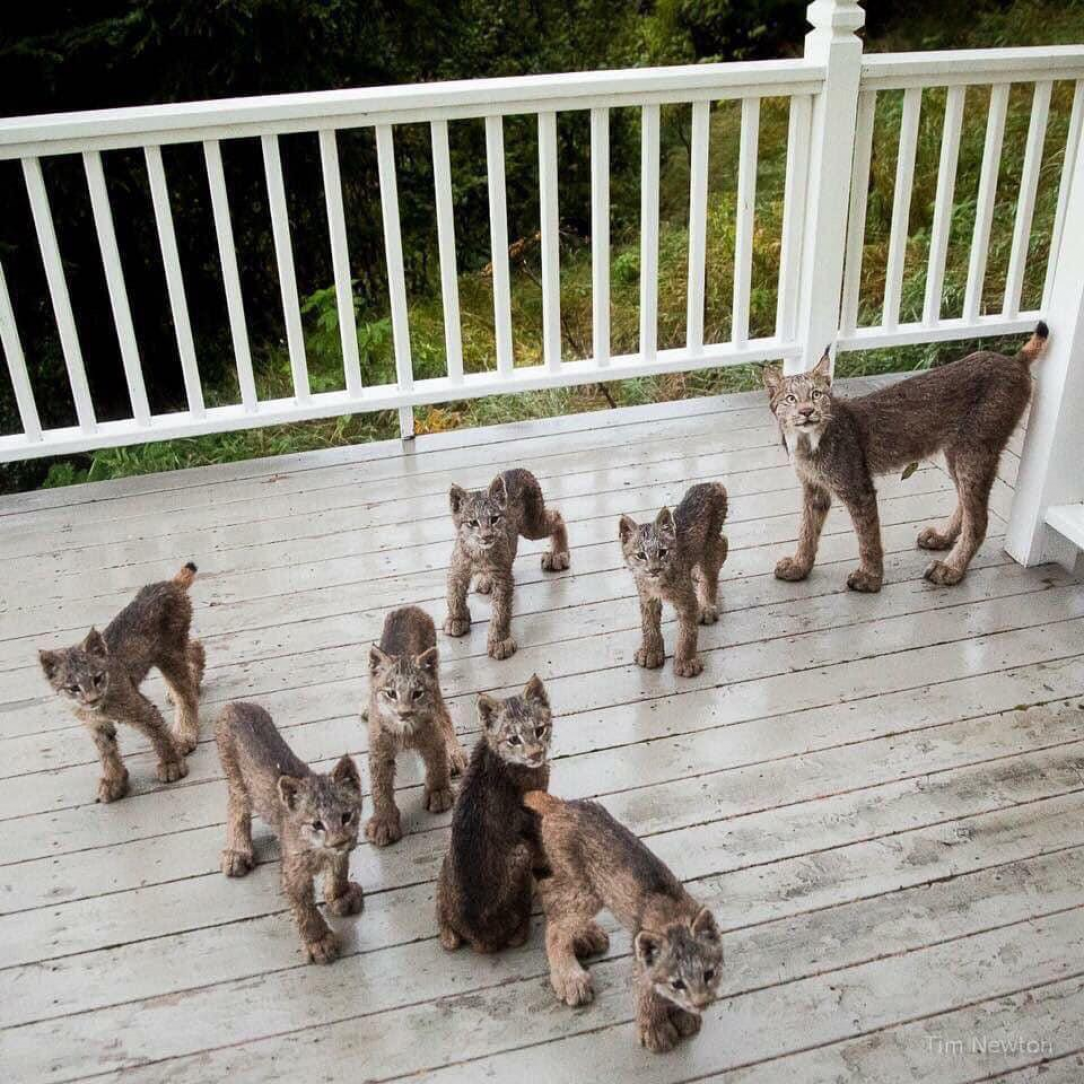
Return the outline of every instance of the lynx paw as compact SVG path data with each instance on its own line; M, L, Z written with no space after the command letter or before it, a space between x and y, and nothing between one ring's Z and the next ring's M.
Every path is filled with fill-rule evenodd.
M249 873L254 867L254 854L250 851L224 849L221 855L221 870L228 877L242 877Z
M387 846L399 841L402 837L401 825L398 818L393 819L374 816L366 823L366 838L375 845L381 847Z
M952 586L960 583L964 577L966 571L954 568L943 561L933 561L924 573L925 579L936 585Z
M881 590L882 578L860 568L848 575L847 584L848 588L857 592L868 593L876 593Z
M157 765L156 773L159 780L164 783L175 782L185 777L188 773L187 763L182 759L161 761Z
M461 947L463 941L457 932L450 927L442 927L440 931L440 941L443 948L447 951L454 951Z
M792 582L802 581L808 576L810 569L800 564L793 558L788 557L780 560L775 567L774 574L777 579Z
M343 917L358 914L364 909L364 893L362 887L357 882L348 882L347 888L342 894L327 901L328 909L336 916Z
M675 659L674 666L674 671L677 676L682 677L695 677L702 673L704 668L702 660L697 654L689 658L680 660Z
M700 608L698 618L700 625L712 625L718 622L719 618L719 614L718 607L714 605L705 605Z
M508 658L516 652L517 648L517 643L513 637L508 637L502 640L490 640L487 646L488 655L497 660L502 660Z
M436 814L442 813L451 808L454 803L454 793L449 787L433 789L426 792L426 807L429 812Z
M309 962L320 964L330 964L338 958L340 951L340 947L338 939L332 931L328 930L320 939L305 943L305 949Z
M933 527L928 527L921 531L917 538L917 544L919 548L931 551L938 551L951 548L954 540L947 537Z
M673 1009L670 1015L671 1021L681 1036L688 1037L695 1035L701 1030L702 1020L700 1015L680 1009Z
M454 618L450 616L446 619L443 629L446 635L454 637L460 637L465 635L469 632L471 625L471 619L468 614L466 617Z
M123 797L127 794L128 788L129 775L125 768L122 775L100 778L97 795L97 800L104 804L110 803Z
M541 566L544 571L558 571L567 570L570 566L570 554L566 551L564 552L547 552L542 554L541 559Z
M572 1007L590 1004L594 998L593 982L588 971L582 970L561 974L555 973L551 975L551 982L559 1000Z
M660 648L656 650L642 647L635 653L635 661L638 666L649 669L656 669L662 667L665 657L664 651Z
M602 954L608 951L610 942L608 935L597 923L592 922L574 938L573 948L577 956L584 957Z
M464 750L457 742L455 745L449 745L447 749L447 753L449 765L449 771L452 776L459 776L466 770L468 759Z
M488 576L483 575L478 577L475 586L475 590L478 594L487 595L492 592L492 579Z
M639 1038L642 1045L649 1050L655 1053L663 1053L672 1050L681 1038L678 1030L668 1015L661 1018L639 1026Z

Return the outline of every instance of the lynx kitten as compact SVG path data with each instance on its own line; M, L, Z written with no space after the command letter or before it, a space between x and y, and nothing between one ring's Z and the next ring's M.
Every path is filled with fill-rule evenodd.
M634 982L638 1036L642 1044L656 1053L672 1049L681 1038L700 1031L702 1011L716 999L723 963L722 937L711 912L697 903L668 868L631 833L598 804L590 801L561 801L542 791L526 794L524 804L539 817L536 873L546 922L546 944L553 988L561 1000L572 1006L589 1003L594 997L591 977L577 958L607 951L609 938L593 919L605 907L632 934L635 959Z
M195 748L199 735L198 700L206 656L200 641L190 639L192 608L187 592L198 570L189 562L172 580L148 585L101 632L93 628L79 645L61 650L41 650L38 657L45 675L55 692L67 701L79 720L88 728L99 752L103 773L98 790L98 801L111 802L127 794L129 776L120 756L114 723L127 724L148 737L158 758L157 775L161 782L174 782L188 774L184 756ZM172 733L156 706L138 690L151 667L157 667L164 677L177 711Z
M349 880L349 853L356 847L362 805L361 780L353 759L344 755L329 774L316 774L297 757L282 738L268 713L259 705L238 702L227 704L218 717L215 735L228 789L227 837L220 864L228 877L242 877L253 868L255 857L251 829L253 812L274 829L280 838L282 886L310 962L330 963L339 955L339 941L316 907L313 880L319 873L324 875L324 895L329 910L340 917L361 912L364 901L362 886Z
M486 490L468 491L455 484L450 489L450 506L456 533L447 586L448 616L443 630L450 636L463 636L470 630L471 618L466 599L473 574L478 592L492 595L492 608L487 647L489 656L499 660L513 655L517 646L510 633L514 584L513 567L520 537L535 540L550 537L552 548L541 556L542 569L552 571L568 569L570 560L566 527L559 512L547 508L537 479L528 470L512 469L497 476Z
M727 492L720 483L703 483L691 486L674 512L663 507L653 523L640 525L627 516L620 517L619 536L625 561L632 573L639 593L643 639L634 659L644 668L661 668L665 657L661 628L662 600L672 603L677 613L679 627L673 667L677 676L692 677L701 673L704 665L697 654L698 624L714 624L718 619L717 599L719 571L728 554L728 541L721 531L727 512Z
M549 778L548 754L552 732L550 705L543 685L537 675L532 677L521 694L501 701L483 694L477 704L483 732L475 747L453 815L451 841L441 869L438 885L437 911L442 945L451 951L467 940L475 951L484 953L522 944L529 934L532 896L532 818L522 806L523 793L547 789Z
M369 656L370 696L367 714L369 733L369 761L374 812L366 827L366 837L377 846L386 846L402 838L400 814L393 795L397 756L408 749L417 752L425 764L425 805L433 813L444 812L454 804L449 775L461 773L467 762L442 696L439 680L435 627L430 616L414 606L397 609L386 616L380 644L372 646Z

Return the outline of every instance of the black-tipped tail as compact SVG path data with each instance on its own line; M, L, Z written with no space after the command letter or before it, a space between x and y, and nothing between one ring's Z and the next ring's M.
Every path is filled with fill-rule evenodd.
M1031 337L1025 345L1021 348L1019 356L1024 359L1026 363L1030 365L1039 358L1045 349L1049 336L1049 329L1045 321L1040 321L1036 327Z

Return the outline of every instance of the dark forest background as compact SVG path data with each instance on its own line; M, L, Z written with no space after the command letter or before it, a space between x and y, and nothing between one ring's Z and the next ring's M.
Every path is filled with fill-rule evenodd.
M0 112L13 115L348 87L591 69L801 55L806 0L446 0L88 0L66 3L44 0L7 8L0 38ZM183 387L142 154L120 151L105 153L107 180L152 410L181 409ZM868 48L929 48L1084 39L1084 10L1077 2L989 1L949 6L938 0L869 0L865 33ZM63 156L43 165L94 400L102 419L131 414L79 156ZM199 146L165 147L164 156L202 379L209 402L236 400L236 386L206 180ZM44 424L72 424L74 413L18 163L0 162L0 252ZM261 394L282 391L283 329L259 140L246 138L223 146L247 314ZM368 418L232 436L6 467L0 485L9 490L388 434L390 419ZM335 385L337 332L319 155L314 135L281 137L293 243L316 389ZM372 133L341 134L339 148L365 376L371 383L390 363L383 245ZM396 128L397 174L417 364L439 364L442 345L428 127L416 125ZM481 122L452 125L452 163L459 269L464 279L464 319L485 313L482 281L490 258L484 134ZM531 324L532 242L538 223L537 156L533 117L506 120L509 230L525 295L516 318ZM633 283L638 202L639 122L635 110L614 110L612 124L615 307L621 304L623 278ZM560 118L562 268L574 293L578 255L589 246L589 136L586 115ZM577 409L598 405L589 389L504 405L452 404L420 418L421 428L493 420L505 411ZM664 216L688 194L679 164L687 142L687 111L664 112L664 163L675 161L672 202L663 194ZM716 385L685 381L640 383L620 400L713 390ZM0 380L0 431L20 429L6 373ZM786 132L769 111L763 120L762 154ZM572 355L584 346L573 320L564 330ZM525 329L517 360L530 357L531 333ZM727 116L719 112L720 147L727 146ZM325 348L329 356L324 384L319 360Z

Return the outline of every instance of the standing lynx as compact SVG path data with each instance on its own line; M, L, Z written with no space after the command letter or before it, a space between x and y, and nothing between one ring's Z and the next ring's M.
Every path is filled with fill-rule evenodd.
M984 350L852 400L834 397L828 351L812 371L790 376L771 366L763 371L771 407L804 489L804 508L797 552L777 562L775 577L790 581L804 580L814 565L820 534L834 494L846 507L858 538L860 564L847 578L848 587L859 592L879 592L883 578L883 557L874 477L942 452L958 494L957 508L943 525L927 527L918 534L917 546L930 551L950 550L945 559L930 563L924 577L939 586L959 584L985 536L988 523L988 500L1002 451L1027 406L1031 392L1030 366L1044 349L1049 330L1042 322L1015 358Z
M162 783L179 780L188 773L184 757L195 748L199 737L198 701L205 662L204 649L198 640L189 639L192 611L188 590L196 575L196 566L189 562L171 580L148 585L101 632L92 628L81 644L63 650L39 650L39 662L53 690L66 701L91 734L99 753L103 774L98 786L98 800L106 804L127 794L129 775L120 757L114 723L132 726L150 740L158 759L157 776ZM152 667L160 669L177 711L172 733L157 708L138 688Z
M458 740L440 689L435 627L430 615L411 605L394 610L386 616L380 644L372 646L369 659L370 695L368 710L370 779L374 811L366 827L366 837L378 847L397 842L402 836L399 810L395 802L394 783L397 757L408 749L418 753L425 765L425 805L433 813L444 812L454 804L449 775L463 771L467 758Z
M552 571L568 569L570 560L566 528L559 511L547 509L539 482L527 469L511 469L497 476L486 490L469 491L453 484L449 497L456 537L447 584L448 616L443 629L447 635L459 637L468 633L472 621L466 600L473 574L478 592L492 595L492 610L487 646L488 654L495 659L508 658L518 648L510 632L514 584L513 567L520 537L535 540L550 537L552 548L541 557L542 569Z
M661 627L662 601L671 602L677 613L679 628L673 666L678 676L695 677L704 669L697 652L698 624L713 624L718 620L717 597L719 571L728 554L728 540L720 533L727 513L727 492L720 483L703 483L691 486L674 512L664 507L652 524L638 524L627 515L620 518L619 533L623 555L636 583L640 601L643 640L635 657L637 664L648 669L662 667L665 656Z

